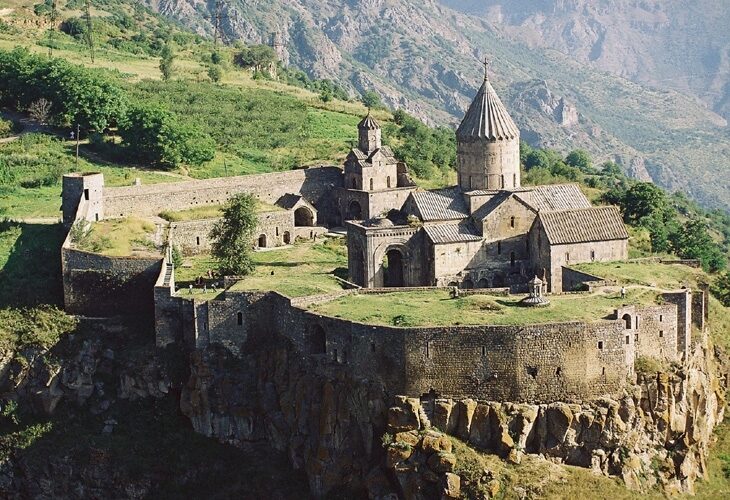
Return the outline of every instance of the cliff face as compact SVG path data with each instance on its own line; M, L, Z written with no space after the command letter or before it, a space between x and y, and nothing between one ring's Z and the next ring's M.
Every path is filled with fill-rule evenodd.
M705 473L705 461L714 428L724 415L723 394L713 370L713 354L701 346L696 346L685 366L666 373L639 376L637 382L616 399L606 398L579 404L558 403L541 405L397 397L387 394L378 381L349 379L332 367L314 366L281 342L273 348L255 349L238 361L219 348L194 353L191 376L183 391L181 405L197 432L240 447L254 442L265 443L287 454L294 468L305 471L313 494L319 496L346 488L352 491L368 490L371 497L384 498L393 493L413 498L448 496L459 490L462 479L455 473L458 456L451 456L450 445L430 446L423 434L432 427L460 439L474 448L496 453L516 464L526 455L538 455L548 461L584 467L601 474L621 477L629 488L642 490L660 486L667 492L692 492L696 479ZM385 431L388 437L385 458L380 444ZM436 432L434 440L449 440Z

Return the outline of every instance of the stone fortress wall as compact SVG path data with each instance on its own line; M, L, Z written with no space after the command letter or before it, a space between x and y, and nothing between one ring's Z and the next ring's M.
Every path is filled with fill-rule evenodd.
M649 356L672 362L682 362L693 324L704 329L704 318L695 318L691 312L694 305L705 300L704 292L686 290L665 295L663 305L625 307L615 311L611 318L587 322L572 322L515 326L392 327L368 325L340 318L324 316L305 309L311 299L290 299L274 292L225 292L220 299L203 302L186 301L183 296L172 297L169 285L159 283L155 291L158 346L178 344L193 348L221 345L237 356L251 348L251 339L257 336L284 337L317 366L348 370L353 376L382 381L390 392L418 396L432 391L441 396L538 403L558 401L574 402L620 392L634 371L634 362L638 356ZM178 320L184 307L190 308L187 322ZM679 309L690 312L686 318L680 318ZM358 291L342 291L339 296Z

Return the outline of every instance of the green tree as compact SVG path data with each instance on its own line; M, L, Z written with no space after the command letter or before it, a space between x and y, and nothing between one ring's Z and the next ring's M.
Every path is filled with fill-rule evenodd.
M368 90L361 95L361 101L367 108L372 109L379 109L384 107L380 95L374 91Z
M319 97L321 101L326 103L332 101L333 97L334 97L330 89L326 88L325 88L320 91Z
M251 194L241 193L232 197L223 209L223 217L215 223L210 232L210 238L212 242L211 249L212 254L218 262L220 271L225 275L233 275L244 276L250 274L254 269L254 264L251 256L253 235L258 222L256 211L257 200Z
M551 165L549 156L546 151L538 149L532 149L525 154L524 165L525 169L529 171L534 168L540 168L549 169Z
M701 261L704 269L713 272L724 269L726 265L726 260L718 246L713 240L709 232L708 224L704 221L699 219L694 219L686 224L670 237L676 253L683 259L697 259Z
M637 223L645 217L656 216L663 218L669 207L667 201L666 194L662 189L651 183L645 182L639 182L629 188L620 204L623 210L624 216L624 220L628 223Z
M175 57L172 49L169 44L165 44L161 52L161 57L159 65L163 80L167 81L170 80L174 73L174 61Z
M606 161L601 166L601 173L606 176L610 176L615 177L624 175L619 165L612 161Z
M183 163L197 165L212 159L215 154L215 144L211 137L194 126L180 123L170 112L159 106L134 106L119 126L119 133L124 142L128 146L131 156L143 162L147 162L166 167L174 167Z
M208 68L207 74L211 80L216 83L220 82L223 76L223 71L220 65L216 64L211 64Z
M265 45L253 45L255 46L244 47L234 58L234 63L239 66L246 69L250 69L252 68L257 71L261 71L268 68L268 66L276 61L277 56L275 51L272 47Z
M726 307L730 307L730 272L725 272L718 276L711 286L711 291L720 302Z
M576 168L586 173L595 173L595 170L592 165L592 159L587 151L581 149L577 149L569 153L565 159L565 164L572 167Z

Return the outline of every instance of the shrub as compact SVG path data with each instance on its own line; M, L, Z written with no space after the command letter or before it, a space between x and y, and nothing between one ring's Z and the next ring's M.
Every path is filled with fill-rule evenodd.
M0 138L5 137L11 136L13 134L14 126L12 122L8 120L0 119Z
M254 269L254 264L251 256L252 250L252 238L258 222L258 217L256 211L258 201L250 194L242 193L232 197L223 209L223 217L215 223L209 235L212 241L211 254L217 259L221 272L225 274L243 276L250 274Z
M655 375L656 373L665 371L667 368L661 361L655 358L646 356L638 356L635 360L634 368L637 373L648 375Z

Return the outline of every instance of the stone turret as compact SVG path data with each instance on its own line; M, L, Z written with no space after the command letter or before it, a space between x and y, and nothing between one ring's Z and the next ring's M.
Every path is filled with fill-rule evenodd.
M359 138L359 149L365 153L369 154L377 150L381 149L382 144L381 137L381 128L378 122L369 114L358 124Z
M519 152L520 132L492 86L485 70L485 79L475 98L456 132L459 185L464 191L479 190L512 190L520 187L520 165Z

